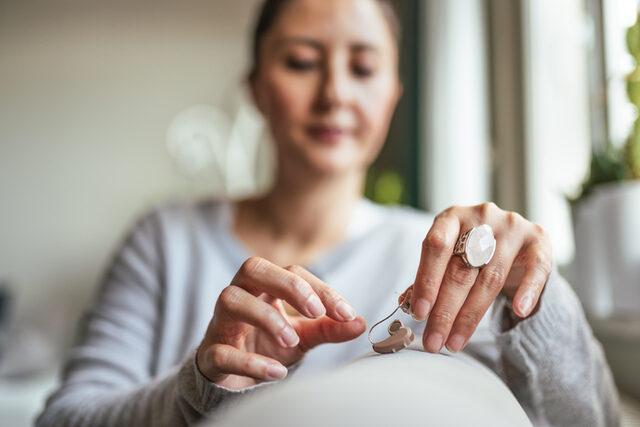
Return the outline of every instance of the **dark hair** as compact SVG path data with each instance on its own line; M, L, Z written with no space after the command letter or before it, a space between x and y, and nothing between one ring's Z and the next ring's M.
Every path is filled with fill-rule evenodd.
M259 10L254 28L252 40L251 65L249 77L253 78L257 72L259 60L260 43L264 36L272 26L284 8L291 0L265 0ZM381 8L394 37L399 46L401 39L401 28L400 21L391 0L371 0L377 2Z

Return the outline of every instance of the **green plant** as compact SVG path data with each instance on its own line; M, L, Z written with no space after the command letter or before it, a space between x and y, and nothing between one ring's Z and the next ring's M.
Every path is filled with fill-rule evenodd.
M604 150L593 150L591 156L590 169L587 177L583 182L578 196L574 198L569 198L570 203L574 204L589 196L595 187L601 184L625 180L628 176L628 168L624 160L623 151L608 144Z
M400 174L392 170L379 170L372 168L368 171L365 188L365 196L377 203L391 205L400 204L405 202L405 185L404 180Z
M640 13L639 11L635 24L629 28L626 35L627 47L635 62L635 68L627 77L627 92L630 100L636 108L636 112L640 112ZM633 131L628 140L625 147L625 155L626 161L631 177L635 179L640 179L640 117L637 117L633 127Z
M568 199L573 205L590 195L594 188L598 185L606 183L632 179L640 179L640 117L637 117L631 134L622 148L615 147L610 143L603 149L592 151L590 169L588 175L582 184L578 197ZM636 108L636 112L640 112L640 11L635 22L627 31L626 38L628 51L634 59L635 67L626 77L628 98Z

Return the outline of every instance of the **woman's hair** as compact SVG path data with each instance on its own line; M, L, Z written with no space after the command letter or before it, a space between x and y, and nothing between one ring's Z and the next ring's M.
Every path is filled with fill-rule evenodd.
M254 78L259 64L259 58L260 44L265 35L273 25L284 8L291 0L265 0L259 10L253 32L251 65L249 77ZM401 27L399 18L392 4L391 0L371 0L378 3L381 8L393 35L399 46L401 39Z

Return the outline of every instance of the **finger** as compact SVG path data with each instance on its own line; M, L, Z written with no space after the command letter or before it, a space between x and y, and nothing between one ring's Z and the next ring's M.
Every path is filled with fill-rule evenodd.
M335 320L342 321L350 321L355 319L357 315L355 309L348 304L341 295L324 282L307 270L297 265L286 267L286 269L306 280L312 287L323 303L328 315Z
M247 323L267 332L284 347L295 347L299 342L299 337L280 311L273 306L243 289L233 285L224 289L218 299L218 307L217 312L222 316L219 335L223 336L230 330L226 324L229 320Z
M403 292L402 292L398 298L398 305L401 305L405 303L405 299L408 298L409 298L409 302L410 301L413 290L413 286L414 285L410 286Z
M502 289L511 266L520 243L515 244L502 240L498 240L493 258L487 266L483 267L456 318L447 341L447 348L451 351L456 352L463 349L488 309Z
M326 311L322 302L309 283L301 277L260 257L251 257L245 261L233 279L231 284L238 286L257 296L263 293L286 301L306 317L316 318L324 315Z
M429 316L426 332L423 336L423 345L426 351L435 353L440 351L449 334L454 321L477 277L478 273L478 269L468 267L459 255L451 258L443 279L436 302Z
M429 313L435 301L458 235L460 230L460 221L455 215L444 213L436 217L432 226L423 242L421 256L413 288L411 304L413 316L418 320L424 320Z
M287 376L287 368L275 360L262 355L248 352L244 352L229 345L221 344L215 344L204 350L204 359L210 367L207 371L202 373L211 381L214 382L222 380L228 375L238 375L266 381L278 380Z
M550 258L548 249L545 244L536 242L525 247L520 256L524 259L518 263L524 266L524 273L512 301L513 312L520 317L525 318L531 314L538 303L541 295L550 275L552 268L552 262Z
M298 347L305 352L321 344L328 343L338 343L353 340L365 332L366 324L365 319L359 316L351 321L336 321L328 317L312 320L301 318L292 319L292 323L300 338L300 343Z

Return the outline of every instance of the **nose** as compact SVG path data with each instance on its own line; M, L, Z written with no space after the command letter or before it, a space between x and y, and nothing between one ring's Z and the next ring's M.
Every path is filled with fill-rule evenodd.
M327 66L321 80L317 101L317 105L318 109L324 111L331 110L344 105L349 102L351 86L349 73L346 68L335 63Z

